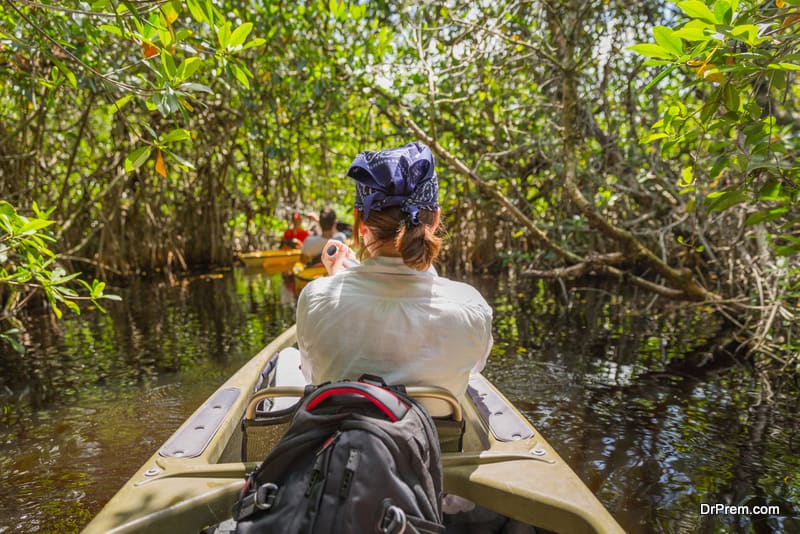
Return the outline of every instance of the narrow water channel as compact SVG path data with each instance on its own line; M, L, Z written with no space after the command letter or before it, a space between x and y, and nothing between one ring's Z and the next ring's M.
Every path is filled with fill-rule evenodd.
M797 412L798 383L775 386L770 401L762 400L762 385L745 365L696 371L675 364L688 355L697 356L718 326L701 307L656 308L643 296L626 309L614 286L571 288L495 278L472 280L495 308L495 347L485 373L521 409L599 497L628 532L800 532L800 416ZM57 323L44 314L27 319L26 343L32 348L22 356L0 346L0 532L78 532L108 499L204 399L255 352L294 321L293 300L279 276L237 271L184 278L173 283L141 281L115 291L123 296L123 303L112 303L106 315L90 311ZM777 506L778 514L700 514L703 505Z

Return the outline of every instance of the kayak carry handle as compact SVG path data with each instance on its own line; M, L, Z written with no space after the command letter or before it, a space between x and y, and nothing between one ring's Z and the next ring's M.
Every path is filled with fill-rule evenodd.
M406 388L407 394L415 399L424 398L436 399L446 402L450 408L452 421L461 422L463 419L463 414L461 406L458 400L447 390L443 388L434 386L414 386ZM305 388L298 386L274 386L256 392L251 398L249 402L244 416L246 420L254 420L257 406L263 399L278 397L295 397L302 398L305 392Z
M273 386L256 392L251 398L249 402L244 416L246 420L254 420L257 406L263 399L278 397L300 397L304 396L305 388L300 386Z

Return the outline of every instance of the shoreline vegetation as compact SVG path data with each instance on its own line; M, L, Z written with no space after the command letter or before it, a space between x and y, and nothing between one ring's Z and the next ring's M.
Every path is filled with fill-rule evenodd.
M107 0L50 3L12 0L0 6L0 225L0 294L3 306L0 329L4 341L24 351L18 314L38 297L53 311L115 305L104 284L153 273L175 276L181 272L231 264L233 252L272 248L294 209L313 211L330 204L347 219L345 165L362 149L419 140L431 146L440 163L443 212L449 235L444 261L448 272L501 272L558 283L609 278L652 294L652 306L695 306L721 323L720 336L694 364L699 367L718 361L749 361L763 377L767 397L771 381L800 374L800 202L798 90L800 1L657 1L634 5L620 0L517 3L510 0L463 8L443 4L315 2L300 5L194 0L145 3Z

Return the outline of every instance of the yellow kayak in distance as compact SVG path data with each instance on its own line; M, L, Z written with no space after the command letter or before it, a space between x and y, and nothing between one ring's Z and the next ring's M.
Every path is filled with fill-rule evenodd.
M302 290L310 281L327 275L327 270L321 263L306 267L303 263L298 263L293 267L294 283L294 287L295 295L298 296Z
M301 261L301 253L299 249L290 249L288 250L270 250L239 253L234 257L239 261L248 269L263 269L269 273L290 272L295 264Z
M280 378L287 376L287 368L297 375L299 362L274 358L279 351L296 344L296 328L292 326L275 339L221 385L141 467L84 529L84 533L193 533L229 520L247 474L264 458L281 434L281 427L262 427L254 417L260 402L267 398L282 401L303 395L303 386ZM440 429L445 492L463 497L508 518L552 532L571 534L600 533L618 534L624 531L593 493L555 451L534 426L481 374L471 376L467 396L460 402L440 388L409 388L410 394L438 398L455 405L451 417L464 422L464 434L455 437Z

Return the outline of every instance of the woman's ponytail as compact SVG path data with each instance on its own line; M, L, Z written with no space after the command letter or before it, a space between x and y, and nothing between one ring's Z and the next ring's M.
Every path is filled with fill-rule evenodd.
M438 229L433 226L436 221L435 212L421 209L418 214L420 224L416 226L410 225L405 218L400 221L395 244L402 257L405 264L411 268L422 271L427 270L437 257L442 247L443 240L438 234Z
M399 207L393 207L380 211L371 211L365 223L370 229L376 240L370 246L370 253L375 254L384 244L391 243L397 249L406 265L411 268L422 271L427 270L436 259L441 251L443 240L440 236L440 225L433 226L437 221L437 212L429 210L419 210L418 215L420 224L415 226L409 223L406 214L401 211Z

